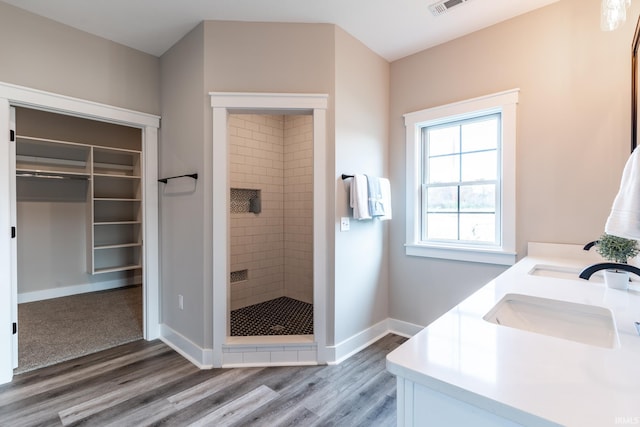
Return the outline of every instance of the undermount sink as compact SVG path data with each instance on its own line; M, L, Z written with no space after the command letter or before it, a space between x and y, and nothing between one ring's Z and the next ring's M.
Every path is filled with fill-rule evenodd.
M611 311L607 308L519 294L506 294L482 319L495 324L582 343L607 348L616 348L619 344L614 319Z
M536 264L529 272L530 275L548 277L564 279L579 279L580 269L568 267L552 265L540 264Z

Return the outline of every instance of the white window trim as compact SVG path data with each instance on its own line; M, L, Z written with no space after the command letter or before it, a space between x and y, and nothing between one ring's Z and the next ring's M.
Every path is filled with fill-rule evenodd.
M405 114L406 140L406 238L405 247L407 255L504 265L513 265L516 260L516 217L516 110L519 94L519 88L502 92ZM502 176L501 180L502 244L497 248L493 246L489 248L472 245L449 244L436 242L422 242L420 233L421 145L421 129L429 125L476 116L484 111L489 112L501 111L502 115Z

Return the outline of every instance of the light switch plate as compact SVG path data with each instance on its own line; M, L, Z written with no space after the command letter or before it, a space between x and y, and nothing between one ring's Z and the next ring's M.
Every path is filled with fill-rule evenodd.
M349 231L350 227L350 224L349 217L341 217L340 227L340 231Z

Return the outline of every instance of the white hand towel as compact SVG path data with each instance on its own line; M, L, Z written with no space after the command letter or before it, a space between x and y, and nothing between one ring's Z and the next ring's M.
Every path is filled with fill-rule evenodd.
M362 220L365 219L372 219L369 210L367 176L360 174L356 174L351 180L350 205L353 209L353 215L354 219Z
M382 201L382 197L380 185L380 178L367 175L368 192L369 212L372 217L382 217L385 215L385 211L384 206Z
M390 181L385 178L379 178L380 190L382 198L382 204L384 212L384 216L378 217L381 220L388 220L392 219L391 197L390 186Z
M640 152L637 147L632 153L625 166L622 177L619 191L613 203L611 212L607 220L605 227L605 233L634 240L640 240Z

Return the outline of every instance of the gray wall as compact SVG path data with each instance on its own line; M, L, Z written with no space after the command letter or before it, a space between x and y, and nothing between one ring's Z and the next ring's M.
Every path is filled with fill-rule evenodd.
M391 66L391 170L395 193L394 199L395 219L392 224L390 244L391 284L390 316L425 326L505 268L497 266L409 257L404 254L405 221L404 190L405 180L405 160L403 114L422 109L514 88L520 88L517 136L517 248L519 257L526 255L526 243L531 241L581 244L596 238L604 231L604 224L618 187L623 166L630 153L630 47L640 5L633 3L627 23L616 32L601 32L599 28L599 1L564 0L486 29L394 62Z
M336 28L335 133L336 203L334 228L335 232L335 324L336 344L387 318L389 297L388 228L391 221L366 220L361 221L350 219L350 232L340 232L339 221L341 216L353 216L348 203L348 193L339 175L361 173L384 177L389 177L388 158L389 64L343 30Z
M197 167L202 178L192 199L184 202L197 208L195 214L183 208L170 209L164 196L162 212L163 236L163 295L168 302L163 305L163 322L205 348L212 346L212 294L211 243L200 236L211 236L211 191L206 187L211 171L211 111L206 94L210 92L281 92L329 94L327 164L329 189L326 204L315 209L326 209L329 215L328 258L329 295L328 340L330 345L361 331L387 316L388 278L385 225L370 223L370 232L362 228L346 236L345 244L360 251L335 253L336 227L336 196L342 204L345 193L342 187L336 195L339 174L345 169L365 169L384 176L387 169L388 64L335 26L324 24L286 24L207 21L194 31L162 57L162 116L161 171L169 173L169 167L181 162L186 166ZM200 305L191 311L178 312L175 300L178 293ZM179 152L170 147L169 133L178 135L177 129L184 131ZM353 267L364 274L353 283L346 274ZM336 162L336 141L339 135L343 153L341 163ZM182 224L184 234L170 231L175 223ZM359 150L364 142L370 155L363 159ZM341 118L339 126L333 119L339 104ZM204 117L204 135L199 135L200 117ZM176 93L183 85L190 95ZM342 95L336 94L338 80ZM334 261L339 257L340 266L335 268ZM201 72L205 84L200 88ZM356 98L364 93L364 101ZM175 244L168 244L169 235ZM199 264L203 271L194 271ZM337 285L343 288L334 294Z
M89 34L0 2L0 58L0 81L108 104L153 114L160 113L159 68L158 58Z
M205 257L205 247L211 244L204 231L206 210L204 203L208 173L204 172L207 149L204 144L205 138L206 93L204 85L204 65L203 61L204 41L204 27L201 23L161 57L162 124L159 147L159 176L173 176L196 172L200 173L198 182L190 179L173 180L161 185L160 203L162 296L162 322L202 346L210 337L205 336L204 313L211 310L211 298L205 298L205 294L210 295L210 282L205 282L205 272L212 264ZM184 309L178 309L178 295L183 295Z

